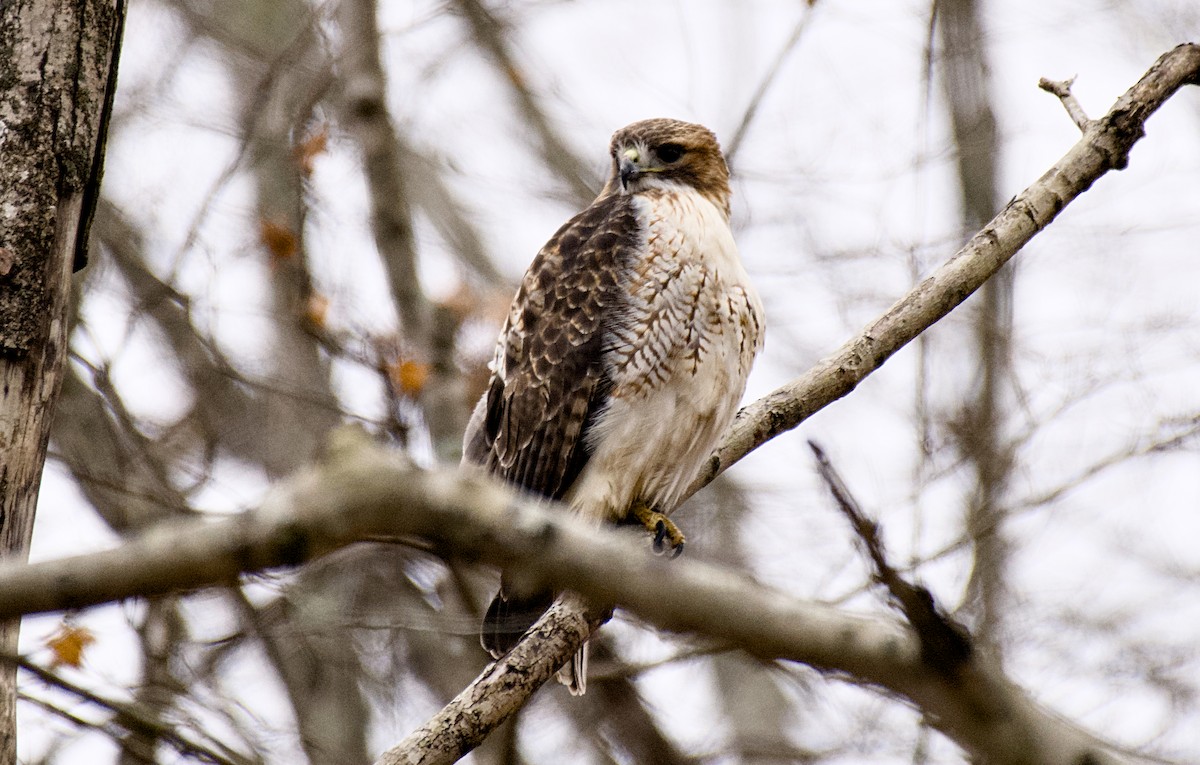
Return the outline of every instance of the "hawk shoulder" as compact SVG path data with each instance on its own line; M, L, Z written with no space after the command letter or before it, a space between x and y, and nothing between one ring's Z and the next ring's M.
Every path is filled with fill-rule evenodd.
M606 194L561 227L537 255L523 279L499 339L487 391L477 406L464 438L464 460L484 466L490 472L533 493L559 500L588 461L583 435L606 402L612 387L612 371L603 363L604 335L622 300L621 270L632 260L642 239L630 197Z

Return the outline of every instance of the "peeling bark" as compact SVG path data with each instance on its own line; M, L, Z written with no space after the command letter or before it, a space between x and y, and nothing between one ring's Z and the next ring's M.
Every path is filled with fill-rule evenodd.
M4 450L0 471L0 554L23 561L27 555L54 405L58 394L66 349L68 292L77 254L86 251L87 226L100 178L105 110L110 105L124 6L122 0L76 0L70 3L29 0L0 4L0 198L0 444ZM0 763L15 763L15 666L0 669ZM0 625L0 651L15 651L19 622Z

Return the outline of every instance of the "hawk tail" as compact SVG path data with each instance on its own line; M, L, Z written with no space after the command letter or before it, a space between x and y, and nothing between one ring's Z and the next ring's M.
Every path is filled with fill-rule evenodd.
M566 686L572 696L582 696L586 691L586 685L589 648L589 642L585 641L569 662L558 671L557 678L560 683Z
M491 602L482 622L480 641L483 647L494 658L500 658L514 647L528 630L553 603L554 593L548 590L526 596L507 593L502 586Z
M518 596L506 593L503 586L493 598L484 618L481 630L481 644L493 658L499 659L514 647L529 629L553 603L554 595L553 591L544 591L528 596ZM586 641L568 663L558 671L557 678L575 696L583 695L586 690L586 678L588 659L588 645Z

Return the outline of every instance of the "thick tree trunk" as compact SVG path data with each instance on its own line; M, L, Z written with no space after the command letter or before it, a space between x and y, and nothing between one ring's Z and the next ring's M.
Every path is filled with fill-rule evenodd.
M23 558L27 555L54 404L59 389L67 338L67 300L73 263L82 266L89 220L100 178L105 118L111 99L124 5L123 0L10 0L0 4L0 450L0 555ZM16 762L14 666L0 667L0 765ZM0 624L0 651L15 652L19 621Z

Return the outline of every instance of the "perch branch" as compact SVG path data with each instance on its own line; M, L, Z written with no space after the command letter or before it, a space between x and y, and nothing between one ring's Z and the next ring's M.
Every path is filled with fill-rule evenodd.
M702 633L766 659L788 659L891 691L919 706L934 724L970 752L1006 765L1012 741L1031 742L1038 762L1105 762L1104 751L1091 737L1036 705L982 656L973 655L952 678L928 666L915 632L893 619L850 615L828 605L797 599L716 565L686 559L667 561L630 542L630 532L601 528L528 500L483 477L452 470L419 471L394 452L375 446L354 428L340 430L328 459L278 483L261 508L229 519L167 523L112 550L33 565L0 565L0 617L86 606L117 599L235 581L239 572L299 563L360 539L414 537L426 540L445 555L488 562L559 589L575 591L595 605L618 603L660 629ZM485 670L446 710L381 760L382 765L451 763L479 742L543 683L597 624L580 602L564 600L548 613L509 656Z

